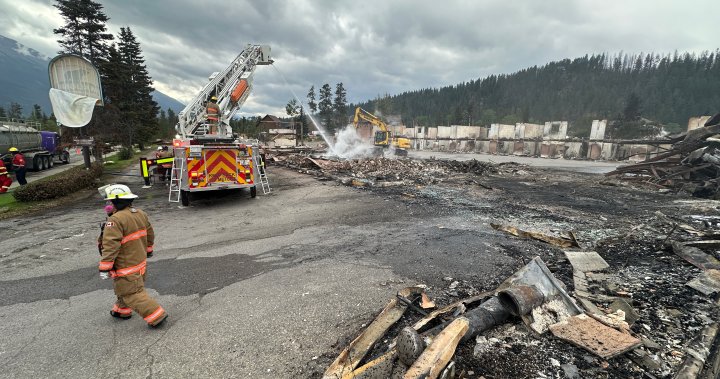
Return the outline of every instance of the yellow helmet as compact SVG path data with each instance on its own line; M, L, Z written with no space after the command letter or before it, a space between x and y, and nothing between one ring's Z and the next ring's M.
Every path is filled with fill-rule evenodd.
M99 192L103 195L105 200L122 199L135 199L139 197L132 193L130 189L126 185L118 184L111 184L98 188Z
M9 150L9 152L18 152L19 150L15 147L11 147Z
M213 96L209 99L212 101L217 101L217 97L215 96Z

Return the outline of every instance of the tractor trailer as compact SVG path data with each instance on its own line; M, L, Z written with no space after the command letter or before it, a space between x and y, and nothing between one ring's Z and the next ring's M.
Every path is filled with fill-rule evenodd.
M56 161L60 163L69 163L69 151L60 145L60 137L58 133L47 131L39 131L40 123L28 121L0 119L0 156L9 168L12 157L7 151L12 147L16 147L25 157L27 170L39 171L47 169L52 167Z

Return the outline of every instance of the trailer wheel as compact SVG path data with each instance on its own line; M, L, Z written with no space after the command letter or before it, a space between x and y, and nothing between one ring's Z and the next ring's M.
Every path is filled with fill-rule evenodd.
M40 171L42 168L41 160L39 156L34 156L33 159L32 170L35 171Z
M251 198L255 198L257 195L257 190L256 186L254 186L250 188L250 194Z
M181 204L184 206L189 206L190 200L190 193L187 191L181 190L180 195L181 200Z

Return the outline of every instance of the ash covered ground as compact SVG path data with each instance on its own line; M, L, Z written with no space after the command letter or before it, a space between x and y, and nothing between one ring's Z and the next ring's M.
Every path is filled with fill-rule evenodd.
M703 327L717 321L720 314L714 296L707 296L685 285L702 271L674 253L668 242L695 240L701 234L713 234L720 216L719 202L692 198L686 193L670 193L650 187L633 186L597 175L540 169L511 163L499 165L475 161L462 162L377 159L342 161L330 161L299 156L277 157L279 164L325 181L332 180L355 188L377 198L404 202L407 212L420 209L426 214L446 216L447 225L427 225L427 218L418 218L417 225L408 225L407 229L416 234L416 244L393 246L393 252L388 254L372 241L362 251L388 264L409 282L429 285L428 293L439 306L492 289L535 256L541 257L556 277L564 283L570 295L574 297L573 270L562 249L539 241L508 236L491 228L490 223L507 225L557 236L573 231L582 250L597 251L610 266L589 279L589 290L595 297L592 302L602 311L611 312L611 299L622 298L637 312L637 320L630 324L631 333L644 342L639 348L619 356L605 360L585 350L555 338L552 334L532 335L519 319L481 334L481 345L473 341L460 344L455 354L456 378L670 378L676 373L687 354L687 344ZM333 359L373 318L357 324L324 355L307 364L312 377L319 377ZM375 357L386 350L395 333L422 317L410 310L375 347L369 356ZM474 270L479 262L498 262L495 270ZM718 256L717 248L705 248L706 253ZM673 223L683 225L686 229L673 227ZM386 304L378 304L378 312Z

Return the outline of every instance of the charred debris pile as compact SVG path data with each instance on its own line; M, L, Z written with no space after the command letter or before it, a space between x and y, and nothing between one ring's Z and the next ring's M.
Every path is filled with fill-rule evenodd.
M716 114L705 123L704 127L698 128L669 139L665 142L672 144L672 148L640 163L621 167L605 175L618 177L622 179L647 183L666 191L680 191L684 190L692 193L696 197L720 199L720 114Z
M533 258L491 291L481 291L471 283L446 277L442 286L430 287L422 284L400 289L373 320L352 335L352 342L341 348L339 354L316 361L315 376L325 379L428 378L716 378L720 373L718 334L720 278L720 240L720 217L676 219L657 213L656 222L634 230L626 236L588 242L578 241L573 237L557 238L508 226L492 225L495 229L516 237L541 241L557 249L559 254Z
M525 166L514 163L508 163L498 164L473 160L464 161L444 160L417 160L405 159L373 158L346 160L335 160L311 157L306 155L292 154L282 155L278 154L271 157L273 163L295 169L303 173L314 175L323 179L335 180L343 184L364 187L381 187L418 184L435 184L449 180L461 175L468 174L478 176L497 174L504 174L523 173Z

